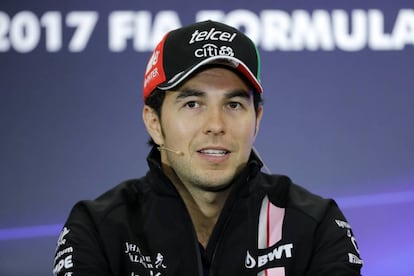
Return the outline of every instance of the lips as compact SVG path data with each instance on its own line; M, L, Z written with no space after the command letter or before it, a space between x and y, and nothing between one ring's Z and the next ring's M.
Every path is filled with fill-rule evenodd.
M199 153L208 155L213 156L218 156L216 157L224 156L230 152L228 150L220 149L203 149L198 151Z

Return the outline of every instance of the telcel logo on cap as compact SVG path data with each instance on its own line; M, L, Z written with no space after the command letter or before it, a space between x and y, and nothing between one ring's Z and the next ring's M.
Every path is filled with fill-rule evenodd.
M237 33L231 33L223 31L217 30L213 27L208 31L203 31L195 30L190 39L189 44L194 44L192 43L197 42L209 40L217 40L221 41L232 42L237 35Z

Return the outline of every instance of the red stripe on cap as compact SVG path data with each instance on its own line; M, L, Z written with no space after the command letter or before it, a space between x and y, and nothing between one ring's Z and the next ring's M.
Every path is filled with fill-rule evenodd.
M260 94L263 92L263 89L259 82L259 81L244 65L240 63L237 68L237 70L243 74L250 82L254 87L256 91Z
M146 68L146 72L144 76L143 95L144 101L159 84L163 83L166 79L163 63L164 50L164 46L168 33L167 33L159 43L156 47L151 56L149 60Z

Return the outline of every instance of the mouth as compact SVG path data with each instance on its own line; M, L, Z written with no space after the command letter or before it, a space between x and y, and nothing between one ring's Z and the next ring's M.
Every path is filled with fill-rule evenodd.
M230 153L230 151L223 149L204 149L197 151L202 154L214 157L221 157L226 155Z

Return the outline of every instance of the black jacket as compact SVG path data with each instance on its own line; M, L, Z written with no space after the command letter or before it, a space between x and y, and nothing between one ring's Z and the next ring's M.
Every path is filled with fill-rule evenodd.
M148 158L150 170L144 178L123 182L93 201L82 201L74 206L59 238L55 256L54 274L58 275L89 276L93 275L160 276L202 276L207 270L210 276L251 275L359 275L362 264L351 228L334 201L319 197L292 183L287 176L270 175L260 172L261 163L253 153L247 166L234 181L232 189L205 250L200 248L189 214L176 189L162 171L157 151L153 149Z

